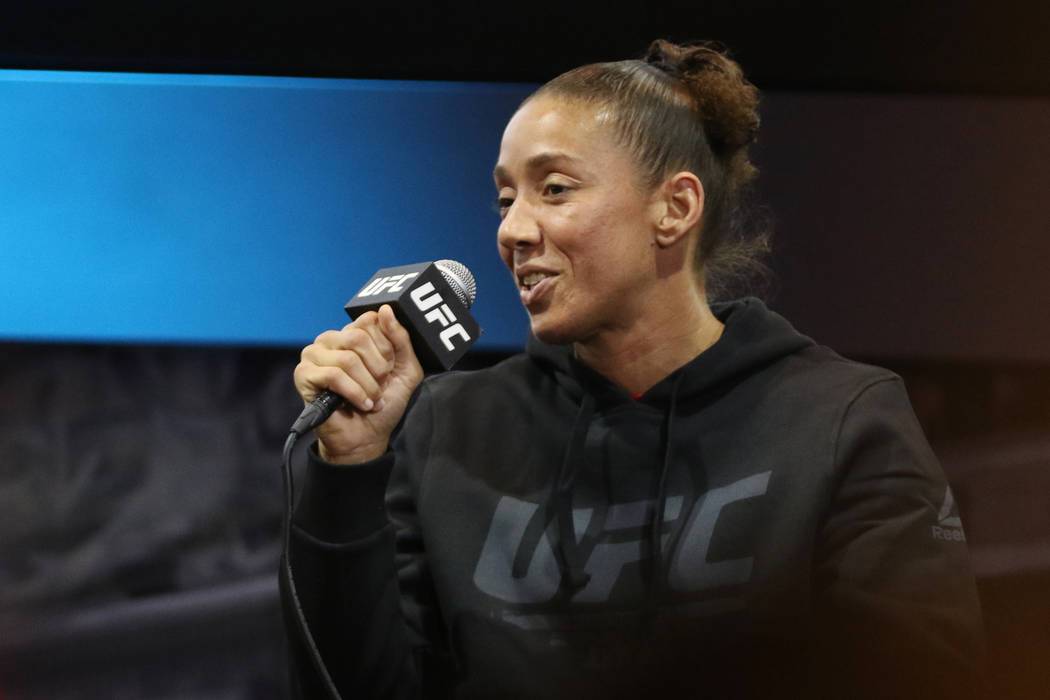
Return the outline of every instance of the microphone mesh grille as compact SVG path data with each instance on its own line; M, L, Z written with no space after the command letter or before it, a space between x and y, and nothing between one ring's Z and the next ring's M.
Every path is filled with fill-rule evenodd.
M476 283L474 277L467 267L460 262L448 259L435 261L435 265L458 298L469 309L472 305L476 296Z

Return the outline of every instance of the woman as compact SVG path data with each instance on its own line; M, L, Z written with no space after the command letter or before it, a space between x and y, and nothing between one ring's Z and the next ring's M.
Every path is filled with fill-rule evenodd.
M980 648L979 611L963 542L934 535L948 486L915 420L897 376L848 361L799 334L755 299L709 305L707 293L746 258L749 242L733 233L741 192L755 174L746 152L757 131L757 94L732 61L708 45L684 47L656 41L645 60L585 66L558 77L527 99L506 127L494 173L502 218L497 241L532 322L527 353L482 371L423 378L406 333L387 308L317 337L294 374L304 401L330 387L350 404L318 429L289 552L303 609L328 670L344 698L454 694L458 697L628 697L643 691L683 693L687 697L973 697ZM323 691L295 632L299 690L308 696Z

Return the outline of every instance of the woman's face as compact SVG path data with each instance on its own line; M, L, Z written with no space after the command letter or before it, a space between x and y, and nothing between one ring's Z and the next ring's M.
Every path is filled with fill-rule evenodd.
M501 257L512 272L535 334L547 343L585 342L601 333L625 328L645 309L647 287L655 277L652 231L659 209L652 194L641 184L633 158L616 140L600 111L584 103L543 95L527 102L506 126L494 175L502 220L497 234Z

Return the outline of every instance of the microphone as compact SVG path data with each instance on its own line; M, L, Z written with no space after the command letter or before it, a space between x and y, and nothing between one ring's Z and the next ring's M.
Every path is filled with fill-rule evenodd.
M352 320L369 311L377 310L384 304L390 304L397 319L409 333L414 350L425 372L448 370L463 356L481 333L480 328L469 312L476 295L476 281L466 265L453 260L444 260L380 269L346 304L344 309ZM291 427L291 432L300 436L323 422L346 401L333 391L325 390L309 403Z

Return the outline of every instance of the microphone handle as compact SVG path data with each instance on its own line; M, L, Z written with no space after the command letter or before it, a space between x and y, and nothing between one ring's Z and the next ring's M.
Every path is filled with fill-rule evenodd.
M325 421L340 407L345 403L345 399L331 390L325 390L314 398L303 410L291 427L290 432L300 436L311 430Z

